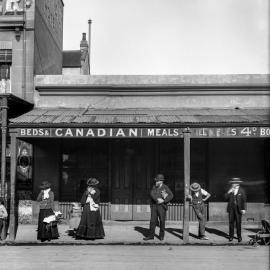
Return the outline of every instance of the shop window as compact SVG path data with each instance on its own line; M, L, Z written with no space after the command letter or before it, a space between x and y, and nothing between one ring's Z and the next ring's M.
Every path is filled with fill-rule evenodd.
M3 5L2 3L3 9L5 10L5 14L6 13L12 12L10 13L18 12L22 12L23 10L23 1L19 0L5 0L7 1L2 1Z
M174 195L172 202L183 203L184 186L183 163L184 165L183 154L183 142L177 142L174 140L161 140L160 142L159 149L160 153L159 154L159 169L158 171L164 174L166 180L165 184L166 183L172 191Z
M10 80L10 69L11 65L7 63L0 63L0 80Z
M63 202L73 202L80 201L83 193L86 189L86 183L88 178L94 177L100 180L99 188L101 192L101 202L108 202L108 147L106 143L102 142L81 142L71 143L66 140L63 142L62 159L61 181L60 188L60 200Z
M16 173L17 179L16 178L17 184L17 198L20 200L32 200L33 195L32 192L33 188L32 175L32 145L22 141L19 141L18 149L17 164L17 175Z

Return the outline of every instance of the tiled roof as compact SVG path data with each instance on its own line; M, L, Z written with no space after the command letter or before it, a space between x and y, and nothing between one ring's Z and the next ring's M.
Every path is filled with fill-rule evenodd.
M138 124L142 123L165 124L177 123L178 124L194 124L207 123L220 124L224 123L245 124L270 124L270 114L268 109L212 109L208 108L202 109L123 109L116 110L108 109L99 110L97 109L59 108L50 109L48 108L37 108L25 114L10 120L11 124L16 125L25 125L29 124L33 125L48 124L54 125L69 124Z

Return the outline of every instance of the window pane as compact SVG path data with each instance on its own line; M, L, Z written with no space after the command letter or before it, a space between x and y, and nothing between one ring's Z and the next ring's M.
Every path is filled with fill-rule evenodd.
M11 63L12 61L12 50L8 49L0 49L0 63Z
M4 79L6 80L10 79L10 64L1 64L0 62L0 80Z

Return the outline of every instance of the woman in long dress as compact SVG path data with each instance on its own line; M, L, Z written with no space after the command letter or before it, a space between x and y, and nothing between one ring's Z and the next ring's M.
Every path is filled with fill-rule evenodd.
M43 242L47 240L50 241L51 239L55 239L59 238L58 227L57 229L57 224L56 222L52 222L49 224L44 222L44 218L55 215L54 210L53 212L54 206L54 194L51 190L51 184L47 181L43 181L41 187L40 185L41 190L37 198L37 201L40 202L40 210L38 220L38 230L37 239L42 241Z
M99 208L100 198L100 192L97 186L99 182L96 178L90 178L87 182L87 189L84 193L81 200L81 204L83 208L82 216L76 234L77 239L78 238L95 240L93 239L101 239L105 237L105 235L102 221Z

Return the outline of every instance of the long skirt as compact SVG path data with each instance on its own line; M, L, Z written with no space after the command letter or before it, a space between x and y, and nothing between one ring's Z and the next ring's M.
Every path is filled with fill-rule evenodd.
M52 209L40 209L38 221L38 230L37 239L43 241L48 240L55 239L59 238L59 235L57 226L57 222L45 223L43 222L44 218L48 217L49 216L54 215L54 213Z
M89 204L86 204L83 209L83 212L81 218L80 223L77 230L76 235L77 238L88 239L93 239L91 240L97 239L101 239L105 237L105 234L101 217L100 212L99 210L95 211L90 211L90 209Z

